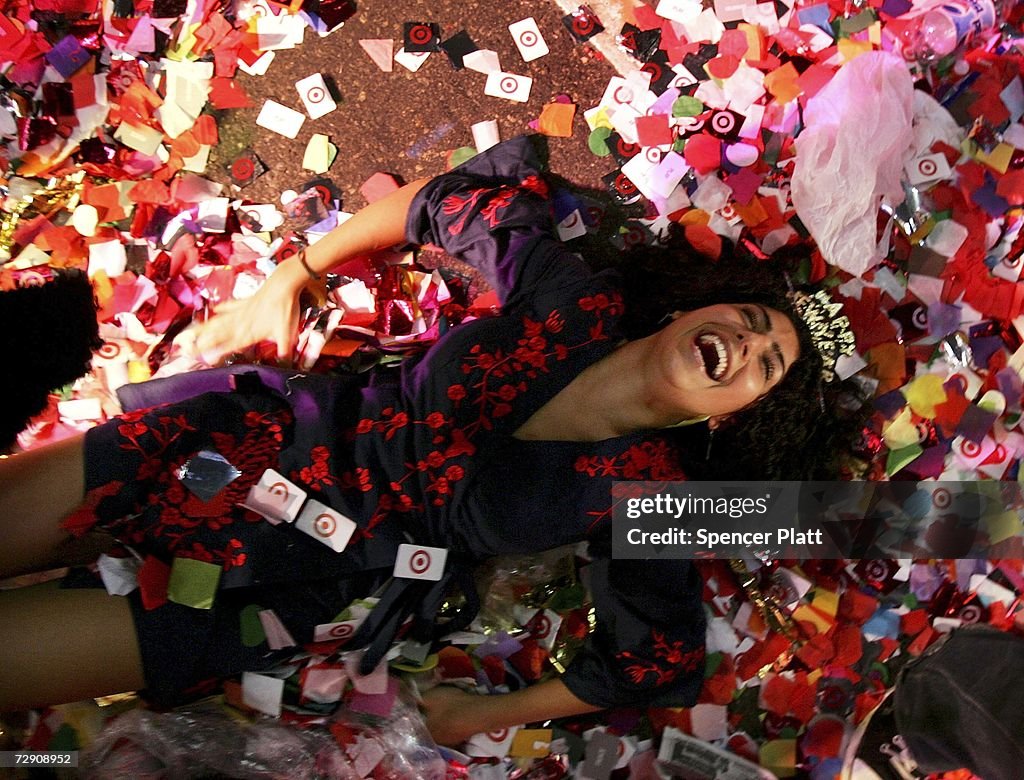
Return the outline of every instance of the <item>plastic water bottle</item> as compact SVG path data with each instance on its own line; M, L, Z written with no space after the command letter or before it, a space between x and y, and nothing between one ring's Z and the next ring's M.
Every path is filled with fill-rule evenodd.
M1014 4L1014 0L946 0L927 8L918 18L915 32L912 37L912 49L917 58L926 61L933 61L951 54L978 34L995 27Z

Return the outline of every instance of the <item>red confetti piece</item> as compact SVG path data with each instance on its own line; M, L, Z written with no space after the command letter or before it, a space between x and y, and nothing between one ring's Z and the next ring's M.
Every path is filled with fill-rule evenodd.
M705 256L716 259L721 256L722 246L722 237L705 225L689 224L684 227L685 238L693 248Z
M442 679L475 678L475 668L471 658L461 649L453 647L446 647L438 652L438 669Z
M707 63L706 68L707 72L714 78L723 80L728 78L733 75L738 68L741 60L738 56L726 55L721 55L714 58Z
M171 570L169 566L153 556L147 556L138 571L137 576L140 594L144 608L148 610L152 610L167 603L167 592Z
M810 725L800 741L800 747L803 755L827 758L838 755L842 745L845 732L844 722L840 718L832 717L823 717Z
M705 133L698 133L687 140L684 149L684 158L698 173L707 174L718 169L721 163L721 141Z

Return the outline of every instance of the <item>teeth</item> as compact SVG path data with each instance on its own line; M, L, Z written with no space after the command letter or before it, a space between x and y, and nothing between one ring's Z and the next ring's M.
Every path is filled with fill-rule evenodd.
M719 361L715 369L714 374L715 379L721 379L725 374L727 366L727 356L725 346L720 340L716 340L715 344Z
M716 352L717 360L714 369L709 372L710 377L717 381L724 377L728 369L727 352L724 342L717 336L713 334L705 334L700 337L700 345L705 346L714 347Z

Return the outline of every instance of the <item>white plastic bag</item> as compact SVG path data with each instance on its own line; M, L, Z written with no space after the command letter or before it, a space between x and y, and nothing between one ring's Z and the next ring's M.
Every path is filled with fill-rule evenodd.
M900 177L913 149L913 83L905 62L886 52L868 52L845 64L824 88L808 100L804 116L805 128L796 141L796 160L792 181L792 199L798 215L813 237L827 262L860 277L880 260L876 244L876 219L881 202L895 206L904 200Z

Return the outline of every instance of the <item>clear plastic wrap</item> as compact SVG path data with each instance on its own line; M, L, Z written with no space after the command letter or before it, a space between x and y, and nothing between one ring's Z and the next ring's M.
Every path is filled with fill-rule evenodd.
M369 718L342 709L331 719L353 738L341 746L326 724L305 728L266 718L251 723L233 715L216 703L168 713L133 710L114 718L80 758L81 777L94 779L127 778L134 780L179 780L215 776L248 780L306 779L359 780L365 776L376 780L445 780L447 765L432 740L415 703L405 693L395 700L394 708L387 718Z
M545 604L557 590L575 583L574 546L566 546L531 555L504 556L488 560L476 573L477 590L481 595L481 608L474 625L491 630L517 631L521 625L515 614L515 608L520 605L539 607Z
M862 54L843 66L826 86L808 100L803 116L805 128L797 138L797 156L792 178L792 198L799 217L810 232L827 261L858 277L880 260L876 239L877 215L881 202L893 206L903 201L902 171L913 150L913 83L905 64L898 58L882 51Z
M356 746L349 746L348 752L358 766L361 757L370 756L369 761L380 754L380 759L367 776L377 780L444 780L447 772L447 764L440 754L427 729L424 720L415 703L403 692L395 701L393 710L387 718L381 719L358 717L344 710L339 712L338 720L359 733L360 739Z
M132 710L113 719L80 758L80 771L83 778L131 778L135 780L184 780L214 775L251 780L277 778L309 779L327 777L343 780L358 780L344 753L328 731L321 729L302 729L271 720L262 720L250 723L232 717L219 705L208 705L186 711L159 713L142 710Z

